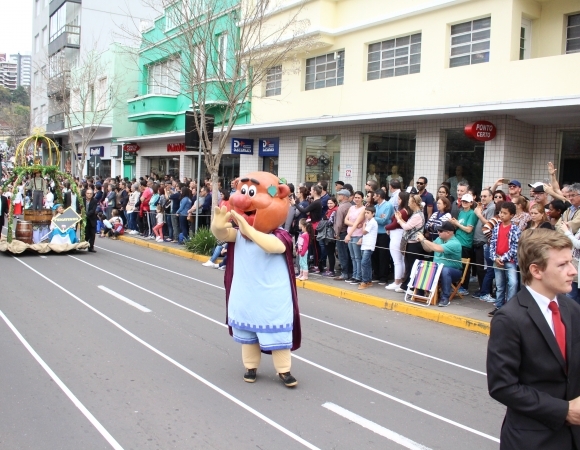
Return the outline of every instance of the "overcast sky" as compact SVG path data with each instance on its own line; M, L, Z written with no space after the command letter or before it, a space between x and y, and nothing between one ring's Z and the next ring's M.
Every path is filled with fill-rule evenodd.
M32 45L32 5L35 0L0 0L0 5L2 19L0 29L0 53L14 54L15 53L30 53Z

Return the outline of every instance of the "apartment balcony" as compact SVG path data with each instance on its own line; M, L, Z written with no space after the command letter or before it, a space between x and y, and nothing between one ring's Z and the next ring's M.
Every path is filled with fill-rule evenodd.
M54 97L60 99L68 95L70 88L70 71L67 70L49 78L47 85L47 97Z
M82 0L51 0L49 4L49 16L52 16L60 7L66 3L75 3L82 4Z
M49 117L46 129L49 133L55 132L61 130L65 128L65 118L64 113L60 113Z
M80 49L80 37L81 27L74 25L65 25L52 36L48 46L49 57L53 55L64 48L71 48Z
M172 120L181 113L178 110L178 100L176 95L149 94L128 100L128 120L131 122L146 122L152 120Z

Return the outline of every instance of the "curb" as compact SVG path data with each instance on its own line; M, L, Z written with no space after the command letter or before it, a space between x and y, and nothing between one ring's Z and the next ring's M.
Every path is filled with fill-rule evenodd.
M490 335L490 323L454 314L428 309L424 307L416 306L403 302L351 291L317 283L312 281L303 281L297 280L297 286L309 290L333 296L342 299L356 302L413 316L422 318L455 327L487 335ZM207 260L207 256L198 255L187 251L166 246L145 240L123 236L118 236L120 240L140 246L167 253L193 260L204 262Z

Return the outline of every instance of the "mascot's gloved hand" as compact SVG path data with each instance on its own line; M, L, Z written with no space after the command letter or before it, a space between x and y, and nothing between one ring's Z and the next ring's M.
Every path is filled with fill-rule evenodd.
M230 213L232 218L235 220L239 227L241 233L262 248L266 253L277 253L279 254L284 253L286 248L282 241L273 235L260 232L256 230L253 226L249 225L245 218L241 215L232 210Z
M211 230L215 237L220 240L227 242L231 242L235 240L236 231L232 229L231 218L231 213L226 210L228 209L224 206L220 209L219 207L215 207L214 211L214 215L213 219L211 223Z

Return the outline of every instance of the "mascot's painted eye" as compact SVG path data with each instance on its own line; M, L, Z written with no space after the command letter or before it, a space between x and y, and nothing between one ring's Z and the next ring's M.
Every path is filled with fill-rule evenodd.
M248 192L248 187L245 183L240 190L240 191L242 195L246 195Z
M251 186L250 185L248 194L250 197L254 197L256 195L257 191L255 186Z

